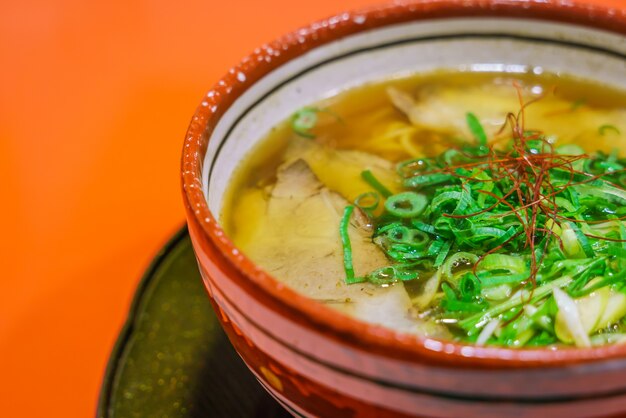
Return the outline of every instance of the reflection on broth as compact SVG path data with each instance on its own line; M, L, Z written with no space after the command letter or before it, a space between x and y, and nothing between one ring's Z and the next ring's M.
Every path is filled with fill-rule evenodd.
M273 129L238 170L231 183L221 220L236 244L262 268L297 291L352 316L404 332L439 338L513 347L555 345L586 346L626 341L626 205L626 160L622 160L626 129L626 94L606 87L556 75L440 72L365 85L295 112L291 118Z

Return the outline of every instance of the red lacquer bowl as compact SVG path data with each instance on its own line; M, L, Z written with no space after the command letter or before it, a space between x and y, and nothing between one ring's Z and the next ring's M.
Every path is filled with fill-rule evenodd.
M428 1L391 5L337 15L298 30L258 49L235 67L207 94L194 116L185 139L182 162L183 193L191 237L206 288L230 340L261 384L295 416L351 417L356 416L496 417L555 417L626 416L626 344L586 349L522 350L464 345L407 335L352 319L290 290L262 270L236 248L218 224L225 188L239 161L273 125L288 117L296 109L348 87L404 73L442 68L499 71L539 71L562 72L626 88L626 16L623 11L582 5L569 1L473 0Z

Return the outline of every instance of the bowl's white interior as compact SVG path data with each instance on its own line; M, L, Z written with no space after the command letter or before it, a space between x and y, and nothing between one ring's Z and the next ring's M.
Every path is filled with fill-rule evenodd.
M221 118L211 137L203 168L203 188L211 211L219 217L229 180L238 164L257 142L274 126L291 115L297 109L343 90L371 81L411 73L446 68L477 71L540 72L566 73L626 89L626 38L612 33L557 23L519 19L466 18L407 23L363 32L319 47L291 61L267 75L241 95ZM271 60L277 52L266 49L257 58ZM239 80L245 80L245 76L239 73Z

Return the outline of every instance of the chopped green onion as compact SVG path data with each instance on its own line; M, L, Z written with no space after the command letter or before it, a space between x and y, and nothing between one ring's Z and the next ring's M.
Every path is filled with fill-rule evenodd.
M598 130L599 134L603 136L609 132L612 132L618 135L622 134L621 133L619 129L616 126L608 124L605 124L600 126Z
M458 252L448 257L442 267L442 271L443 277L449 280L452 279L452 269L458 267L462 262L469 266L472 266L478 261L479 257L473 253L465 252Z
M482 125L480 121L474 113L468 112L466 115L466 121L469 128L472 134L477 141L478 145L485 146L487 143L487 136Z
M577 225L573 222L569 222L569 227L573 230L586 257L593 258L595 254L587 238Z
M300 136L310 139L316 138L315 136L311 131L316 125L318 121L318 113L325 113L335 118L338 122L342 122L342 118L331 110L323 108L311 107L304 107L293 114L291 118L291 126L293 131Z
M493 275L489 273L483 272L479 272L478 277L483 287L492 287L501 285L506 284L518 284L529 279L529 272L525 273L512 274L498 275Z
M447 191L437 195L431 202L432 209L439 213L446 212L445 208L447 203L449 202L453 204L455 209L461 200L462 196L461 192L457 191ZM450 210L450 213L457 211L455 210Z
M374 192L367 192L359 195L354 201L354 205L363 210L367 212L373 211L377 208L380 201L380 198L378 194Z
M361 172L361 177L373 188L384 197L387 198L392 195L392 192L388 189L381 183L378 180L370 170L365 170Z
M436 228L432 225L430 225L414 220L411 222L414 227L419 230L426 233L436 235Z
M350 219L355 207L350 205L345 207L343 215L341 219L339 230L343 248L343 259L346 278L346 283L350 284L359 282L364 280L355 277L355 274L353 266L351 244L349 234L349 229Z
M309 131L317 124L318 117L317 114L319 110L315 108L310 108L306 107L299 110L292 116L291 123L292 128L294 132L303 137L312 139L316 136Z
M424 249L430 240L427 234L421 231L412 229L398 224L395 228L385 231L385 235L391 242L409 245L412 248L419 250Z
M408 188L415 188L417 189L429 186L431 186L451 181L453 180L453 176L449 174L441 173L434 173L432 174L417 175L409 178L404 181L404 186Z
M385 208L391 215L403 218L411 218L416 216L423 212L427 204L427 199L424 195L412 192L406 192L390 196L385 202Z
M500 254L487 254L479 264L479 271L503 271L515 274L523 273L527 271L526 264L522 258L515 256Z
M467 300L472 299L480 295L481 289L481 283L476 276L472 273L467 273L460 279L459 286L460 292L463 298Z
M445 241L443 245L442 245L439 253L438 253L434 263L434 267L438 267L442 265L444 262L450 250L452 245L452 241Z
M419 276L419 273L409 269L404 266L399 265L397 266L389 266L378 269L368 274L367 278L371 283L380 285L383 284L389 284L399 280L404 281L416 280Z
M454 290L450 287L448 283L443 283L441 286L445 296L445 300L441 303L443 308L449 311L478 312L483 310L484 306L480 303L475 301L471 301L459 300Z

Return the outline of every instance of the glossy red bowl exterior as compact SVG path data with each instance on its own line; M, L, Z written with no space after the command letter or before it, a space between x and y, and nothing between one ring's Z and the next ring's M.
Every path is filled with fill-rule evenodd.
M254 88L299 60L314 61L318 50L342 49L347 60L376 48L350 50L350 39L375 39L377 35L390 36L428 26L416 42L460 42L445 46L451 50L475 42L532 44L549 56L553 48L565 51L562 62L568 62L567 54L595 54L615 62L616 71L626 68L626 17L623 12L565 1L470 0L428 1L383 6L336 16L298 30L256 50L233 69L207 94L192 120L184 143L182 163L183 193L190 233L207 292L233 345L262 385L295 416L351 417L356 416L499 417L508 416L541 417L626 416L626 344L586 349L522 350L464 345L407 335L352 319L290 290L262 270L236 248L223 231L206 201L211 187L204 171L214 169L204 163L207 152L219 154L222 144L215 132L225 117L236 120L244 118L247 111L239 103L245 95L254 95ZM512 28L516 22L547 28L545 32ZM236 152L218 157L232 166L240 159ZM444 32L455 25L466 28L457 33ZM567 33L581 31L572 41ZM394 47L411 43L403 38ZM435 35L427 35L432 26ZM261 92L256 103L263 100Z

